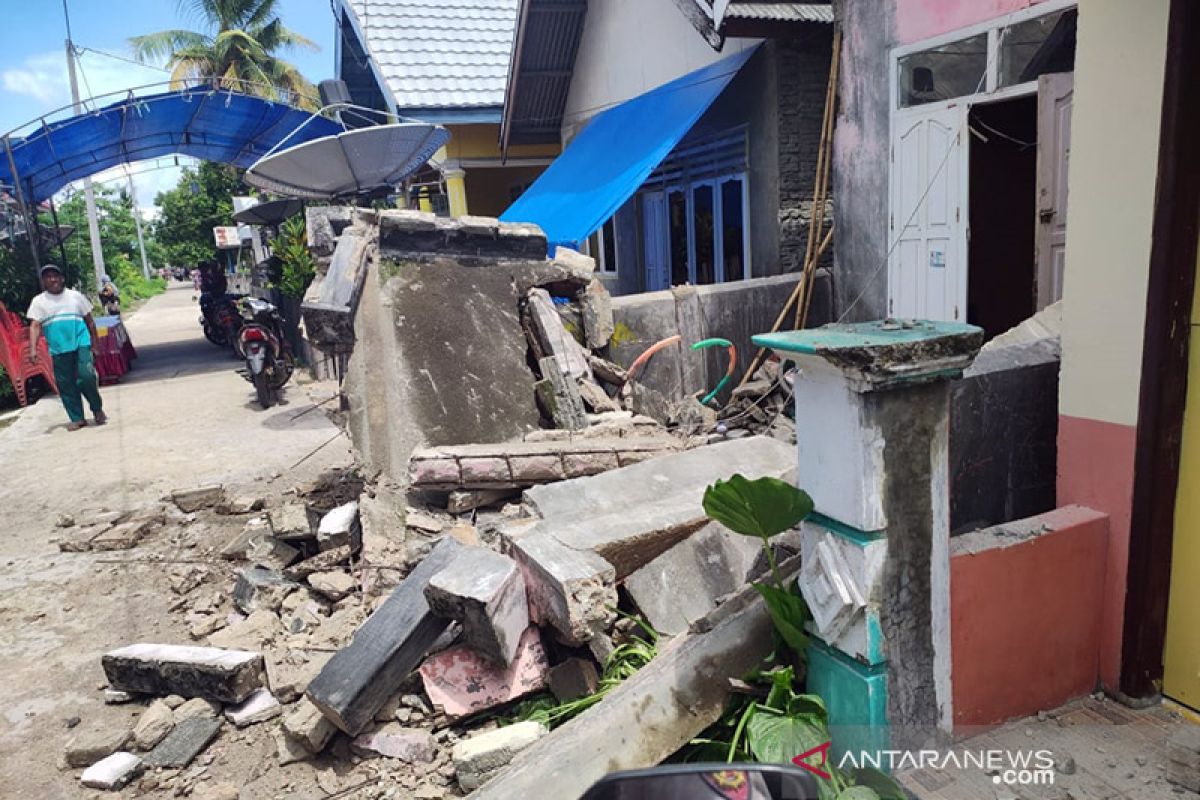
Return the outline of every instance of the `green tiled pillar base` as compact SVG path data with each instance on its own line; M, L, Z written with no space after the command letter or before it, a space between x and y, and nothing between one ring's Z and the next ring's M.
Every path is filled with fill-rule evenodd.
M886 711L887 705L886 664L867 666L848 657L814 638L807 651L808 657L807 691L820 696L827 706L832 737L832 751L835 762L846 752L852 752L857 757L862 750L872 755L890 747L890 738Z

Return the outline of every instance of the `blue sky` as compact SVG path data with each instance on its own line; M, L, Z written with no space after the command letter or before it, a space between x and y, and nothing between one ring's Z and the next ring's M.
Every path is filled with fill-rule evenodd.
M0 134L70 103L64 44L66 34L61 0L2 0L3 16L0 20ZM175 0L69 0L72 32L75 45L130 58L128 37L170 28L200 29L201 25L186 7L181 12ZM287 26L317 43L321 49L315 53L299 50L284 54L314 83L334 76L334 19L329 0L280 0L280 14ZM87 52L81 58L80 92L97 95L167 79L167 72ZM134 168L139 204L148 207L157 191L175 185L177 170L165 169L137 174ZM118 179L117 175L103 174L100 179Z

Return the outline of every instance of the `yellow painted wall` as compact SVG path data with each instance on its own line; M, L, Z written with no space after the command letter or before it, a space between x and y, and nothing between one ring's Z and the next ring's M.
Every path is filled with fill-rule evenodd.
M1070 149L1067 243L1064 284L1060 413L1124 425L1136 424L1157 167L1169 0L1086 0L1080 3L1075 71L1075 88Z
M499 159L499 124L452 124L446 126L452 136L445 147L447 157L454 160L488 158ZM562 151L557 143L545 145L515 145L510 147L508 153L509 158L535 157L555 157Z

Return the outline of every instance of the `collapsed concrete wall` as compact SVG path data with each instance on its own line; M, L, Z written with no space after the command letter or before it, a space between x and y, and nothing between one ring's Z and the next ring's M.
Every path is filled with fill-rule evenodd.
M592 278L546 258L546 237L534 226L506 224L479 218L446 219L411 211L380 212L378 253L369 262L354 324L355 350L349 361L345 390L350 404L349 420L352 438L366 465L403 479L410 454L416 447L499 442L518 438L539 426L534 375L527 360L527 344L518 309L527 291L534 286L585 285Z
M639 373L638 381L672 401L713 388L727 371L727 356L720 347L696 353L688 349L691 344L712 336L731 340L737 350L739 362L733 386L741 376L757 348L752 345L751 337L769 330L797 283L798 275L789 274L716 285L677 287L671 290L615 297L612 302L615 327L608 353L612 361L626 368L651 345L670 336L681 335L682 343L659 352ZM819 270L808 325L815 327L831 322L832 300L829 273ZM718 400L728 400L728 389Z

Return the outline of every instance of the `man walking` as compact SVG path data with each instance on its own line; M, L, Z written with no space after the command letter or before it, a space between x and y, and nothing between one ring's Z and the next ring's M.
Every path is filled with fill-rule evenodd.
M86 425L82 400L86 396L97 425L103 425L107 420L99 393L92 351L97 339L91 302L79 292L65 287L65 275L57 265L48 264L41 267L39 274L44 291L34 298L26 315L31 320L28 357L31 362L36 360L38 339L44 333L52 357L54 374L60 398L69 418L68 431L76 431Z

